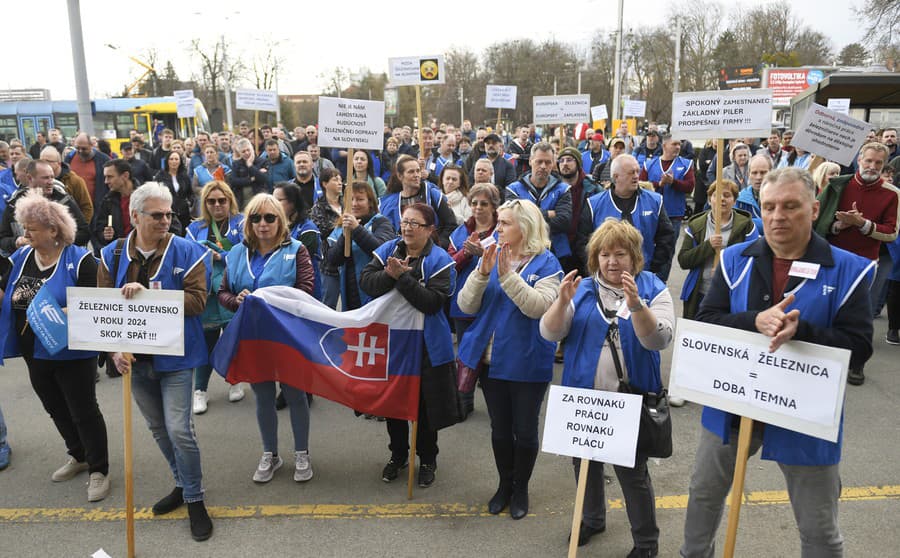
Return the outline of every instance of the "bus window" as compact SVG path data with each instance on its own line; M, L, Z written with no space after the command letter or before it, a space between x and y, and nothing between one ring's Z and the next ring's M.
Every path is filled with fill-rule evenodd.
M54 121L65 139L72 139L76 134L78 129L77 116L72 114L56 113L54 115Z
M18 136L18 129L16 117L0 117L0 140L7 142Z

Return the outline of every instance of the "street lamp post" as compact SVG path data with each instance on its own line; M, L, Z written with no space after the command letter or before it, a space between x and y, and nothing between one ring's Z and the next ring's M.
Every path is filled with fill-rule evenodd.
M620 89L621 75L623 32L623 0L618 0L618 26L616 42L614 77L614 86L612 116L614 121L619 119L620 101Z
M82 27L80 13L80 0L68 0L67 4L70 33L70 38L76 86L79 130L91 136L95 133L94 129L89 88L86 67Z

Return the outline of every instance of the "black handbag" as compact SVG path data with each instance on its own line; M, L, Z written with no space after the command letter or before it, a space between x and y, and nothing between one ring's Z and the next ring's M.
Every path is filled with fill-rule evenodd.
M607 339L619 381L618 392L643 395L637 446L637 453L648 457L667 458L671 456L673 451L671 418L667 395L667 391L664 387L660 393L648 392L642 392L624 380L620 358L611 334L618 329L618 325L612 321L607 332Z

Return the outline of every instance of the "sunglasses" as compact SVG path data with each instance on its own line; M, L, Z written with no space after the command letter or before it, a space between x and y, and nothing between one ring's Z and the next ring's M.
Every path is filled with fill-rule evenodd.
M269 213L265 214L251 214L249 217L250 222L253 224L259 224L263 220L269 224L273 224L277 219L277 215Z
M141 211L141 214L150 216L154 221L161 221L164 219L171 221L174 217L176 213L170 212L152 212Z
M208 205L226 205L230 202L229 201L228 199L223 197L224 198L207 198L206 203Z
M491 205L491 203L487 201L482 200L480 201L474 200L469 203L473 207L487 207Z

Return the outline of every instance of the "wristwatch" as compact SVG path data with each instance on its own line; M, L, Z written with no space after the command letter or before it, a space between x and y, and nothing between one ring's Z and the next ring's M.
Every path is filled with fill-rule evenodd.
M640 300L638 305L635 307L628 306L628 310L633 313L641 310L646 307L645 306L643 300Z

